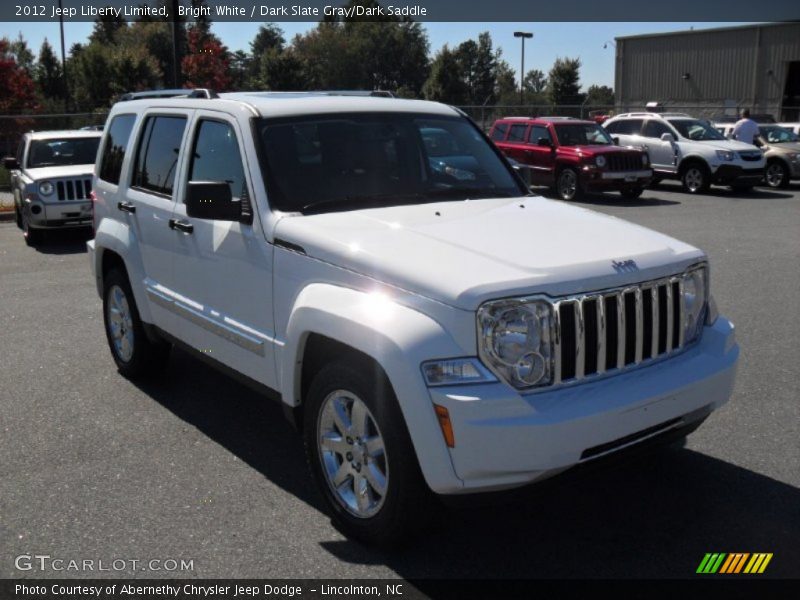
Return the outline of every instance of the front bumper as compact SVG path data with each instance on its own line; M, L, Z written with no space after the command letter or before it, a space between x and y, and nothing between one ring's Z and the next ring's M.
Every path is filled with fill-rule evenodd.
M757 184L763 179L764 173L764 166L756 168L745 168L735 165L724 164L719 166L712 176L713 183L725 185L734 184L749 184L753 185Z
M626 188L646 187L651 181L653 174L653 170L648 168L636 171L623 171L615 172L596 169L584 169L581 174L581 183L585 189L596 190L618 190Z
M92 226L92 202L83 200L79 201L60 201L56 203L44 202L37 200L26 199L24 208L30 227L52 229L61 228L88 227Z
M705 327L701 341L681 354L659 363L589 383L522 396L503 383L429 389L432 401L448 409L455 437L455 446L450 452L456 475L465 483L461 490L434 490L446 493L486 491L515 487L549 477L573 466L630 446L671 429L690 425L726 402L731 395L739 352L732 323L720 317L713 326Z

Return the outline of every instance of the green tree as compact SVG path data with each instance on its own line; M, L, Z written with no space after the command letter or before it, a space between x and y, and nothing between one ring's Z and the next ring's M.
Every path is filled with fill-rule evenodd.
M461 75L459 58L456 53L445 44L437 54L431 64L430 75L423 88L423 94L426 99L453 104L466 104L469 93L468 87Z
M601 86L593 85L588 88L586 96L586 104L593 106L613 106L615 100L613 88L603 85Z
M128 25L124 18L111 15L105 15L96 17L93 30L89 37L89 42L104 45L112 44L116 42L117 35L120 30L127 29Z
M500 105L515 104L519 101L519 92L514 72L510 65L504 60L498 60L495 69L495 97Z
M35 58L33 52L29 49L28 45L21 32L19 31L18 36L15 40L9 42L9 51L15 58L17 65L26 71L29 75L33 76Z
M49 41L45 38L40 49L38 59L34 73L34 80L41 94L47 99L63 98L64 94L64 80L61 65Z
M547 92L548 99L553 106L569 104L576 104L581 102L582 98L580 94L580 68L581 64L580 59L562 58L558 57L548 75Z
M544 73L540 70L536 69L532 69L526 73L524 80L524 89L526 93L537 94L544 92L547 86L547 79Z

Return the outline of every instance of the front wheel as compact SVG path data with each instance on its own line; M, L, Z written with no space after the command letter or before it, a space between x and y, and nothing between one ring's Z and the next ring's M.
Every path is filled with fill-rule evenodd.
M31 227L28 218L23 215L20 218L24 238L27 245L33 247L41 244L44 240L45 233L43 230Z
M620 193L623 198L632 200L637 199L641 196L643 192L643 188L626 188L621 190L620 189Z
M164 341L149 339L144 329L127 276L124 272L118 269L112 269L104 278L103 307L104 321L108 343L114 360L120 373L125 377L134 378L154 374L165 367L169 357L171 345Z
M707 169L701 165L697 164L691 164L685 169L681 178L684 190L691 194L696 194L706 192L710 186L710 176Z
M559 174L556 187L557 194L562 200L569 201L580 200L584 194L581 188L578 174L573 168L563 168Z
M789 186L790 182L790 175L788 167L780 161L773 161L768 164L766 169L764 178L767 185L772 188L785 188Z
M341 361L324 366L313 380L308 392L304 414L304 437L307 457L312 474L336 525L347 535L364 542L380 545L393 545L408 537L427 523L432 514L433 498L422 476L401 411L388 381L370 365L363 365L350 361Z

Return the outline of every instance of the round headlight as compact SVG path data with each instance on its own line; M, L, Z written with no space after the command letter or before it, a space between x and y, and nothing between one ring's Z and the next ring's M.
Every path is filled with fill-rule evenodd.
M595 160L596 166L600 168L601 168L605 167L606 163L606 158L602 155L598 155Z
M519 389L550 383L552 370L551 315L551 308L548 303L541 301L533 301L522 303L511 301L488 302L478 310L480 340L479 351L484 364L503 380Z
M39 184L39 193L44 196L48 196L52 194L54 190L54 187L52 183L48 181L45 181Z
M649 164L649 156L645 153L643 154L642 155L642 163L645 167L646 166Z

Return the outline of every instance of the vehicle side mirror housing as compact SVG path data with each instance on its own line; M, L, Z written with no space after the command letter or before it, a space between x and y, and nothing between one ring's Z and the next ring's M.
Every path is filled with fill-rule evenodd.
M612 136L612 140L614 144L615 145L619 146L620 145L620 141L618 136Z
M19 164L16 158L12 156L8 156L3 158L3 166L8 170L14 170L19 169Z
M673 134L666 132L659 136L661 140L665 142L674 142L675 140Z
M552 148L552 141L546 138L540 138L537 143L538 146L547 147Z
M202 219L224 221L240 221L242 217L242 202L233 200L230 184L224 181L190 181L187 186L186 196L185 200L187 216Z

